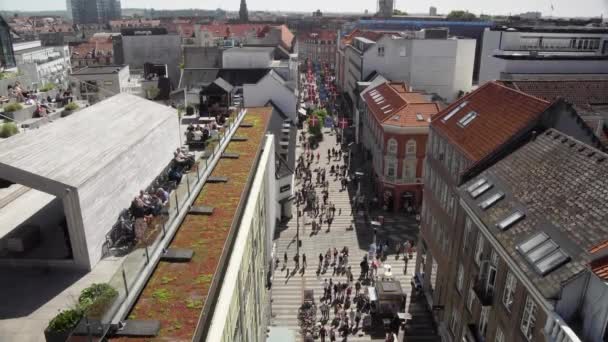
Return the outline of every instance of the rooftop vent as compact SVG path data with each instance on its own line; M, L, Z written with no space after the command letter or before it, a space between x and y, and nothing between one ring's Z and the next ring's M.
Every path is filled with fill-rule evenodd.
M516 246L517 251L522 254L526 261L532 265L536 272L542 276L544 276L568 262L570 258L545 232L539 232L523 242Z

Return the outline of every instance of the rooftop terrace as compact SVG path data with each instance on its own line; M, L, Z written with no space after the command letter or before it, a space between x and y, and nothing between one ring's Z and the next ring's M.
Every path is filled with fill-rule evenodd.
M225 267L222 263L231 252L230 247L240 215L241 203L245 199L248 192L252 170L254 170L272 111L271 107L265 108L248 108L247 113L243 120L243 124L253 124L253 127L240 127L235 134L248 139L244 141L231 141L224 152L239 155L237 159L221 158L210 177L227 177L229 182L206 183L192 206L209 206L214 208L212 216L187 215L183 221L169 247L194 250L194 256L189 263L172 263L160 261L129 315L128 319L155 319L161 322L161 330L157 338L164 340L190 340L200 328L198 323L206 321L205 313L211 311L217 296ZM131 339L123 338L117 340L126 341Z

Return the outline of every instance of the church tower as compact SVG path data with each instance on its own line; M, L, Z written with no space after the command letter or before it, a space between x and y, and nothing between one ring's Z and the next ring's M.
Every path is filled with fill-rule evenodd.
M248 22L248 12L247 7L246 0L241 0L239 13L239 17L241 22L244 23Z

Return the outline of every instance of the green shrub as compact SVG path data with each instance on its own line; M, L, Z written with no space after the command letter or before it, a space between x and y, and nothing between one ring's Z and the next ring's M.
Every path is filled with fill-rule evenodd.
M2 108L4 108L4 112L8 113L17 111L23 109L23 106L19 103L11 103L6 105Z
M55 85L51 83L46 83L38 90L41 92L46 92L51 90L55 88Z
M47 330L57 332L62 332L70 330L74 328L78 323L83 316L82 310L78 309L69 309L62 311L50 321Z
M0 138L7 138L14 135L18 133L19 131L18 127L13 122L9 122L1 125L0 126Z
M72 111L76 110L80 107L79 106L78 104L74 102L69 102L64 108L65 110Z
M111 306L118 294L118 293L110 284L101 283L99 284L93 284L81 292L78 301L79 306L86 314L89 318L101 318L105 313L109 306Z

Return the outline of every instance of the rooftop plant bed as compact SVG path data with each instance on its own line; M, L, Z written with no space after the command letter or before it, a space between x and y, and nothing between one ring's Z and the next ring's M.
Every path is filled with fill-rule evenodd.
M214 277L241 198L244 194L248 176L252 169L257 153L262 142L271 111L263 110L249 109L243 122L254 123L254 128L238 129L237 135L247 137L247 141L229 143L225 152L239 153L240 159L220 159L210 176L225 176L230 180L225 183L206 183L193 205L206 205L214 208L213 215L207 216L188 215L179 228L171 244L170 248L186 248L194 251L194 258L189 263L174 263L160 262L143 291L129 316L130 319L153 319L161 321L161 329L158 340L190 340L194 333L211 284Z

